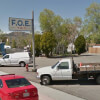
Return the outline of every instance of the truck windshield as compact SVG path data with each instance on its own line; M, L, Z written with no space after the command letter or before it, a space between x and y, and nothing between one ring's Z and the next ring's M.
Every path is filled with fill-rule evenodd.
M59 63L59 61L54 65L53 64L52 69L56 67L55 66Z

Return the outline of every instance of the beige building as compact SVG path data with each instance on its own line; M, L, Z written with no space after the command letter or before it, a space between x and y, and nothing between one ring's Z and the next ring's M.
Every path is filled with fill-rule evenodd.
M95 44L94 46L90 47L89 46L88 52L91 53L100 53L100 44Z

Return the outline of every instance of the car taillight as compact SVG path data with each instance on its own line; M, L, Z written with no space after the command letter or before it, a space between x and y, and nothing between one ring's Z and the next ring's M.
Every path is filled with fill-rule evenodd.
M37 95L37 91L32 91L32 96L36 96Z
M18 99L19 97L20 99L20 94L18 93L9 93L8 95L12 98Z
M35 88L31 91L31 95L34 96L38 95L38 93L37 88Z

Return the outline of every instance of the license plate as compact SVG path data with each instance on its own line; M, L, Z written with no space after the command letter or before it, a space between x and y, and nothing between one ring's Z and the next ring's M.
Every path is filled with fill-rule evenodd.
M27 97L31 95L28 93L23 93L23 97Z

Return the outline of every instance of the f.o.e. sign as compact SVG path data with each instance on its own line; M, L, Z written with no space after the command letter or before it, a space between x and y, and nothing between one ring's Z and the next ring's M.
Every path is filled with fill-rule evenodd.
M12 31L31 31L32 29L32 20L30 19L16 18L14 18L10 17L9 20L9 30Z

